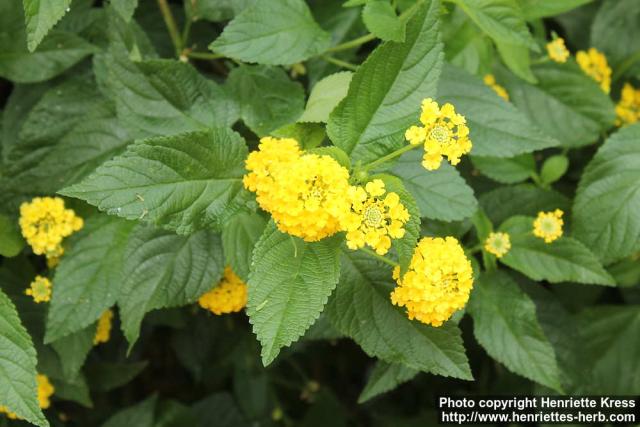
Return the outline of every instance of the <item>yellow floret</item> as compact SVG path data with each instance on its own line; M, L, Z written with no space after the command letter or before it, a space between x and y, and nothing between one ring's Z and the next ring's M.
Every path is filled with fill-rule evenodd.
M616 124L619 126L636 123L640 120L640 89L635 89L630 83L625 83L621 92L621 97L615 109L617 117Z
M16 414L12 412L5 406L0 405L0 414L4 413L8 419L17 420L15 419L20 419Z
M246 166L249 172L244 179L244 184L247 189L256 192L256 199L260 207L271 214L280 231L302 238L306 241L316 241L340 231L340 219L349 209L348 203L345 197L349 187L349 172L330 156L301 153L295 140L278 140L271 138L263 138L259 151L250 154Z
M246 306L248 293L246 284L232 271L230 267L226 267L224 271L223 277L219 283L212 289L200 297L198 302L201 307L208 310L217 315L228 313L239 312Z
M50 382L47 376L42 374L38 374L36 378L37 382L37 395L39 403L40 408L45 409L50 408L50 398L55 391L54 387Z
M483 80L485 84L493 89L497 95L504 99L505 101L509 101L509 97L508 93L505 88L497 83L494 74L488 74L484 76Z
M556 62L561 63L565 63L569 57L570 53L566 47L565 43L563 38L557 38L547 44L546 47L550 59Z
M510 238L509 234L501 232L491 232L485 241L484 247L486 251L494 255L498 258L500 258L506 254L511 248Z
M401 278L399 266L394 271L394 278L398 284L390 296L393 304L406 307L409 319L416 319L422 322L436 327L441 325L446 321L458 310L466 306L473 284L473 271L470 263L457 239L452 237L440 238L425 237L418 243L407 271Z
M456 113L453 105L447 103L440 107L431 97L422 101L422 111L419 119L423 126L411 126L405 133L405 137L413 146L423 143L425 152L422 164L428 171L438 169L444 156L453 165L458 164L462 155L469 153L472 147L468 129L464 116Z
M543 239L547 243L551 243L563 235L563 225L564 223L562 219L563 214L562 210L557 209L552 212L539 212L538 215L533 224L534 228L533 232L535 236Z
M113 310L107 309L101 316L98 321L96 332L93 342L94 345L99 345L99 344L108 342L110 338L112 326L112 322L114 315Z
M399 196L393 192L386 193L384 182L378 178L361 187L350 187L347 195L351 208L349 212L342 218L342 227L346 232L347 246L353 250L361 248L366 244L374 249L378 254L383 255L387 253L391 245L391 239L398 239L403 237L405 233L404 225L409 220L409 213L400 200Z
M25 294L33 297L34 301L37 303L50 301L52 292L52 283L48 278L37 275L31 283L29 288L25 290Z
M19 222L22 234L27 242L32 248L34 253L38 255L45 255L49 258L58 258L63 253L62 240L83 227L83 219L76 216L73 210L65 208L63 199L56 197L36 197L30 202L21 204Z
M612 70L609 66L605 55L594 48L591 48L587 51L578 51L576 55L576 60L583 71L589 76L599 83L602 90L606 93L610 92Z

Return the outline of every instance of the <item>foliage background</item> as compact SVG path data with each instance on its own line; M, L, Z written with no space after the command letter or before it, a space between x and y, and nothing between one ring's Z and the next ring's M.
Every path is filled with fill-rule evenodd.
M640 394L640 214L640 124L616 129L614 108L623 82L639 83L640 3L634 0L472 0L438 1L326 0L205 0L178 2L64 0L6 0L0 3L0 97L1 101L0 274L0 390L24 383L37 370L50 376L57 390L46 416L52 425L159 426L206 425L427 425L435 421L435 396L443 394ZM514 239L512 252L499 262L484 252L473 259L479 276L467 310L438 330L411 322L389 303L390 273L383 265L357 253L340 254L339 240L312 247L275 234L240 183L245 155L262 135L297 136L307 147L336 144L350 156L329 152L352 166L375 159L402 145L402 131L416 120L420 99L430 96L453 103L469 122L474 149L459 167L425 172L414 151L390 166L421 214L421 235L454 235L471 249L494 227L517 234L539 210L563 209L567 214L565 237L552 247L526 236ZM292 250L306 250L313 287L297 292L292 307L309 299L321 301L317 312L299 312L278 328L263 318L251 296L248 310L262 344L262 349L245 314L213 316L191 303L216 282L227 262L257 290L277 284L259 280L272 261L286 271ZM68 205L87 221L84 229L64 243L68 252L53 273L54 297L48 306L34 304L23 292L36 273L48 274L44 261L29 252L17 229L17 207L32 196L66 194ZM610 97L571 61L563 66L545 60L544 46L554 32L564 37L571 52L593 46L604 52L614 72ZM109 344L91 349L97 316L118 302L118 323ZM46 425L29 387L17 391L20 415L40 425ZM510 94L510 104L500 100L480 79L491 72ZM177 37L168 32L162 7L170 8ZM26 424L1 418L0 425ZM268 338L283 329L284 339ZM159 188L139 194L150 183Z

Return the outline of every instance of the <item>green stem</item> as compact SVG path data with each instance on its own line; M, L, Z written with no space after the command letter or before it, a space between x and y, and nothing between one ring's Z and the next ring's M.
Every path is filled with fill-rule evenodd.
M180 57L182 50L182 41L178 29L177 25L169 6L167 0L157 0L158 5L164 20L166 26L173 44L176 51L176 55Z
M375 39L375 36L370 33L352 40L337 45L326 50L325 53L332 53L347 50L358 47L366 43Z
M399 149L370 163L363 165L361 169L365 171L368 171L395 158L403 154L408 151L420 146L422 144L415 145L408 144Z
M188 17L186 17L186 22L185 26L183 30L181 39L182 41L181 45L183 48L187 46L189 41L190 33L193 21Z
M481 251L483 247L484 246L480 243L471 248L467 249L467 253L470 254L474 254Z
M224 58L224 55L212 53L204 52L186 52L186 55L190 58L208 60L212 60Z
M394 267L399 265L398 263L383 256L378 254L374 251L368 248L364 247L359 249L361 251L385 263Z
M357 66L354 64L344 61L338 59L334 57L326 55L325 55L321 58L328 62L336 65L346 69L354 71L357 70Z
M638 51L632 55L624 60L617 68L613 74L612 81L616 82L619 78L623 76L626 71L633 66L636 62L640 61L640 51Z

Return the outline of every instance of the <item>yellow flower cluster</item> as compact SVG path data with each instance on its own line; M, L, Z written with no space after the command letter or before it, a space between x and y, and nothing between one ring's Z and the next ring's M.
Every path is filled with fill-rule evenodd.
M409 213L400 200L399 195L393 192L386 193L384 182L379 178L367 183L365 187L355 186L350 187L347 196L352 209L343 216L342 227L346 232L347 246L351 249L358 249L369 244L378 254L383 255L387 253L391 245L391 238L402 238L405 233L404 226L409 218Z
M452 237L440 238L425 237L420 240L414 253L407 272L401 278L399 266L394 271L394 279L399 283L391 295L391 300L393 304L407 308L408 317L436 327L441 325L446 321L458 310L464 307L468 300L470 292L473 286L473 273L471 264L458 240Z
M55 389L51 383L46 375L38 374L36 377L36 381L38 388L38 405L43 409L47 409L51 404L51 397L55 391ZM9 409L5 406L0 405L0 414L4 414L11 420L17 420L22 419L13 412L9 411Z
M45 409L50 408L50 398L53 394L55 390L54 386L50 382L47 376L42 374L38 374L36 378L37 382L37 395L39 403L40 408Z
M618 126L635 123L640 120L640 89L635 89L630 83L625 83L622 90L620 100L615 109L617 117L617 121L616 122Z
M539 212L538 215L533 224L534 228L533 232L535 236L543 239L547 243L551 243L563 235L563 225L564 223L562 219L563 211L557 208L554 212Z
M54 259L59 258L64 251L61 245L63 239L82 228L83 224L82 218L76 216L73 210L65 208L63 199L56 197L36 197L30 202L21 204L19 222L23 236L32 248L34 253L38 255L45 255L49 258Z
M609 93L610 91L612 70L609 66L605 55L594 48L591 48L587 51L578 51L576 55L576 59L579 65L584 72L600 84L600 86L604 92Z
M508 93L505 88L497 83L494 74L488 74L484 76L483 80L486 85L490 87L495 91L497 95L504 99L505 101L509 101L509 97Z
M217 315L241 311L246 306L248 293L246 284L234 273L230 267L226 267L222 278L219 284L199 298L198 302L201 307L208 310Z
M31 282L30 287L25 290L25 294L33 297L34 301L37 303L50 301L52 292L52 283L48 278L37 275L33 281Z
M96 332L93 342L94 346L99 344L108 342L110 338L112 326L112 322L114 315L113 310L107 309L101 316L98 321Z
M485 241L484 247L486 251L494 255L498 258L500 258L506 254L511 248L510 238L509 234L501 232L491 232Z
M261 208L269 212L280 230L308 241L316 241L340 231L340 218L348 209L348 203L345 197L349 187L349 171L328 155L305 154L301 152L296 141L292 139L279 139L267 137L261 139L259 150L251 153L246 162L248 173L244 178L244 184L247 189L256 193L258 202Z
M565 63L569 57L570 53L566 47L565 42L563 38L557 38L547 44L546 47L550 59L556 62L561 63Z
M423 126L411 126L405 133L405 138L413 145L424 144L425 153L422 164L427 170L435 170L439 168L443 157L447 157L452 166L458 164L462 155L469 153L472 147L468 129L464 116L456 113L453 105L446 103L440 108L437 102L428 97L422 103L422 112L419 120Z

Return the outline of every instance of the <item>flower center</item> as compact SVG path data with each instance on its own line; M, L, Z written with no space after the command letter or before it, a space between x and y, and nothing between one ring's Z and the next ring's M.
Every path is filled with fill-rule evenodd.
M47 286L45 282L43 281L37 281L37 282L33 284L33 292L34 296L41 297L45 297L47 296L49 291Z
M365 209L364 214L364 222L367 226L372 227L378 227L381 223L383 219L382 211L376 206L370 206Z
M441 144L445 144L449 142L450 136L449 129L440 125L438 125L432 128L429 134L430 139L434 140Z
M557 231L558 227L556 222L552 219L547 219L543 221L542 222L541 227L543 231L549 234L555 233Z

